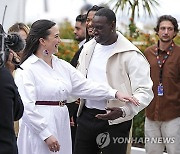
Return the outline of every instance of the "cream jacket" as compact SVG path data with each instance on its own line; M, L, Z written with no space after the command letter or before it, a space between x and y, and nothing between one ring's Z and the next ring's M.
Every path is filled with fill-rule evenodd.
M140 102L140 106L136 106L130 102L126 103L122 102L118 100L107 100L107 107L123 107L126 113L126 117L124 118L121 117L117 119L113 120L109 120L109 125L120 123L131 119L142 110L147 106L148 106L151 101L153 97L152 85L153 85L152 81L150 77L150 67L148 62L140 50L136 47L128 40L121 34L117 31L118 37L116 44L114 48L111 52L110 58L109 58L107 63L106 68L107 79L110 86L115 89L119 91L129 95L133 95ZM83 45L84 47L80 55L77 69L83 73L86 76L88 72L88 67L90 63L93 52L97 42L93 39ZM81 100L77 115L79 116L81 112L85 102L85 100Z

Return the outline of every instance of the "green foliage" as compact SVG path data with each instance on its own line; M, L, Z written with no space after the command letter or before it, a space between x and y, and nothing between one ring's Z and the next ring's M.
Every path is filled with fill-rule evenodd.
M59 24L60 28L60 38L65 39L73 39L74 41L75 36L74 35L74 31L73 33L74 29L73 26L71 24L68 20L67 20L63 21L63 22Z
M69 43L65 43L61 42L58 49L58 53L56 53L57 56L62 59L67 60L65 61L70 62L76 51L78 51L78 46L76 42Z
M138 30L137 28L135 34L132 34L132 36L126 35L126 38L129 40L135 45L136 45L143 53L145 49L150 46L156 43L157 41L157 37L154 33L154 35L152 35L138 31Z
M78 49L78 45L76 41L74 41L74 29L71 24L68 20L63 21L65 22L60 23L60 37L62 40L58 48L58 53L56 53L57 56L62 59L67 60L65 61L70 62L75 53ZM66 41L63 40L66 39Z
M137 114L133 120L133 129L132 136L134 137L141 138L139 137L144 137L144 126L145 116L145 112L143 109L139 114L138 112L138 116Z
M180 34L178 33L174 40L175 43L179 45L180 45Z
M129 32L130 34L129 35L134 38L136 38L140 35L139 34L137 30L137 28L135 24L131 22L129 25Z

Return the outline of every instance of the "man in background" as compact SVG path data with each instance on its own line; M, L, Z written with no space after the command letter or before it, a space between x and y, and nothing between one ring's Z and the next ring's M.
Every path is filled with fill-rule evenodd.
M87 11L85 23L85 41L84 43L88 42L88 41L94 37L93 34L92 20L94 16L94 15L99 9L103 8L103 7L95 5L93 6ZM70 63L75 67L77 66L78 59L82 49L83 49L83 46L80 47L80 48L76 53Z
M85 21L86 23L86 14L82 15L78 15L76 18L75 29L74 28L75 39L79 42L78 47L79 45L79 49L85 42L85 38L86 28Z
M84 15L79 15L76 17L76 21L74 30L75 38L78 42L79 44L78 43L79 48L80 50L81 49L83 44L85 43L86 39L85 40L86 34L86 14ZM75 54L72 60L71 61L71 66L72 64L75 68L77 64L77 61L79 57L80 52L78 52L79 50L75 53Z
M158 43L146 49L144 53L148 60L151 66L151 77L153 81L153 86L154 98L150 104L146 109L145 130L145 138L151 139L146 144L146 154L162 154L166 145L166 149L169 154L180 154L180 46L176 45L173 40L176 36L178 32L178 25L177 20L173 17L169 15L164 15L159 17L155 31L159 38ZM152 143L151 140L154 138L158 139L162 142L158 142ZM166 139L170 140L169 144ZM160 140L164 138L165 140Z

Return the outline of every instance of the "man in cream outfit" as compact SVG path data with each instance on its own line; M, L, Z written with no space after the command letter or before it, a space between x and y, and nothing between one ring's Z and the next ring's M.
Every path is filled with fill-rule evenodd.
M127 143L115 143L113 138L121 138L125 139L129 137L129 133L133 117L137 114L149 104L153 97L152 86L152 82L150 76L150 69L149 64L139 49L137 48L122 35L118 32L116 32L116 18L114 12L106 7L98 11L95 15L92 22L94 29L94 38L85 44L79 59L79 64L78 68L87 78L97 82L107 84L125 94L134 96L132 97L139 101L140 105L136 106L130 102L124 102L117 100L103 100L99 101L85 100L81 100L81 101L78 113L78 126L74 154L93 154L101 152L104 154L118 154L116 153L126 154L127 147ZM106 135L106 138L99 138L100 133L102 136ZM110 140L106 146L105 144L108 137ZM106 113L106 108L110 111ZM105 141L100 143L99 141Z

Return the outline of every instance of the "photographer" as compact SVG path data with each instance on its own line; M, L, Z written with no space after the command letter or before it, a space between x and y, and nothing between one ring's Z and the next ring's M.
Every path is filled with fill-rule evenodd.
M21 22L18 22L14 24L8 29L8 32L9 34L14 33L20 34L18 35L24 40L26 40L27 37L29 32L29 27L25 24ZM17 63L20 63L22 55L23 55L23 51L24 50L20 51L16 53L15 54L12 50L10 54L12 55ZM12 62L12 59L9 59L6 64L6 67L10 69L14 77L15 73L15 66ZM19 121L15 121L14 126L16 136L18 136L19 128Z
M4 41L2 41L6 36L2 35L5 33L1 27L0 35L1 33L0 46L0 90L1 88L0 97L0 154L18 154L18 151L16 142L16 138L14 130L14 121L18 120L22 117L24 109L23 104L14 81L13 77L11 73L15 67L13 63L13 57L14 59L17 54L9 49L7 44L5 43L7 42L1 43ZM5 66L11 66L11 71ZM10 42L11 44L16 45L15 43L10 41ZM6 37L7 40L5 41L9 41ZM3 58L6 57L8 58Z
M16 142L16 138L14 130L14 122L15 120L19 120L22 117L23 113L23 105L13 78L9 70L5 67L1 67L0 70L0 87L1 91L0 96L0 118L1 116L0 125L0 154L17 154L18 152ZM12 56L11 54L8 56Z

